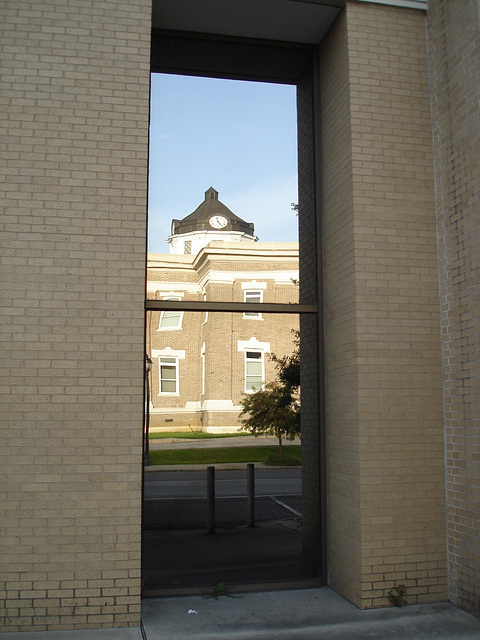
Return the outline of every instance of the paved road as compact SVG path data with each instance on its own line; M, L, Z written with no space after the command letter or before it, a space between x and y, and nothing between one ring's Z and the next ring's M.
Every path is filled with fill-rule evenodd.
M146 530L188 530L193 529L206 530L208 509L206 499L198 498L186 498L182 499L160 500L151 500L145 502L143 523ZM264 523L282 520L299 520L301 511L301 496L278 496L271 497L256 497L255 502L255 521ZM235 497L231 498L217 498L215 502L215 520L217 528L229 528L246 525L248 521L247 500L243 497Z
M145 500L155 499L202 498L206 497L207 475L206 471L169 471L151 472L145 475ZM255 469L255 496L287 495L296 496L301 496L301 470L297 468L289 469ZM217 497L237 497L246 496L247 482L246 470L233 470L217 469L215 475L215 493Z
M147 529L188 529L205 527L207 515L207 478L206 470L201 471L171 471L151 472L145 476L145 499L144 524ZM255 469L255 510L258 521L264 522L287 518L299 517L301 512L301 469ZM247 481L246 470L230 470L218 469L215 475L215 498L218 526L235 526L246 522L247 514L246 496L247 492Z

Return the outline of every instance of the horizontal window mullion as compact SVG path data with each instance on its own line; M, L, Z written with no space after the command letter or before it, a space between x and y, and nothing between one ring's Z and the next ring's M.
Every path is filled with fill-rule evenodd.
M145 311L163 311L167 310L182 311L192 311L203 312L207 311L216 312L238 312L243 313L247 312L262 313L304 313L313 314L318 313L318 305L271 303L222 302L191 301L179 300L180 301L166 300L145 300Z

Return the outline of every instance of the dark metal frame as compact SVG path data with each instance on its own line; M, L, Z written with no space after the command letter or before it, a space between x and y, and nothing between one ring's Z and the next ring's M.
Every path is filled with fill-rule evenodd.
M185 75L277 82L296 85L308 65L313 70L312 89L313 112L312 133L314 138L315 202L316 228L316 277L317 283L316 300L314 304L293 304L198 301L145 300L145 314L154 311L175 310L197 312L307 314L314 314L317 319L318 349L317 353L319 437L319 449L318 454L320 481L320 575L323 585L327 584L327 520L326 425L324 316L322 203L319 194L322 182L321 165L322 148L319 133L321 128L320 107L320 81L318 46L271 42L198 34L160 31L155 28L152 33L152 72L177 73ZM252 67L266 54L266 65L252 71ZM195 54L195 68L191 68L192 50ZM163 65L157 64L161 57ZM223 55L217 55L220 49Z
M318 306L316 305L269 303L263 303L199 301L147 300L145 302L145 311L160 311L171 310L201 312L210 311L215 312L239 312L291 314L298 314L305 313L314 314L318 313Z

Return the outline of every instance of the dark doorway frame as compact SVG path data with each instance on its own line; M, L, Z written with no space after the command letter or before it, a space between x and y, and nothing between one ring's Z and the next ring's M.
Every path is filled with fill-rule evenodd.
M180 32L154 29L152 33L151 72L288 84L302 86L304 99L303 139L308 141L302 154L307 161L305 168L299 167L300 286L300 302L296 304L237 303L145 300L145 312L167 310L225 312L298 313L301 318L301 333L307 334L308 345L309 407L310 430L315 432L312 441L313 476L308 480L314 487L305 518L311 517L310 536L304 537L304 561L320 579L323 585L327 585L327 533L325 369L324 349L322 227L321 199L319 192L321 181L320 111L318 46ZM305 230L303 236L307 243L302 241L302 225ZM302 287L302 280L309 283L307 287ZM302 144L299 134L299 150Z

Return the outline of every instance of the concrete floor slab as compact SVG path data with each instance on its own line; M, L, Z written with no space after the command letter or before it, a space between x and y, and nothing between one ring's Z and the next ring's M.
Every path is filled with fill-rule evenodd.
M244 594L237 597L208 598L199 596L151 599L144 600L142 618L148 640L225 640L229 638L238 640L354 640L480 640L480 620L446 603L361 611L328 588L292 591L276 591Z
M446 603L410 606L361 611L327 587L301 590L263 592L223 596L219 598L195 596L147 599L143 601L142 616L145 634L138 628L12 633L1 633L2 640L143 640L243 640L472 640L480 640L480 620Z

